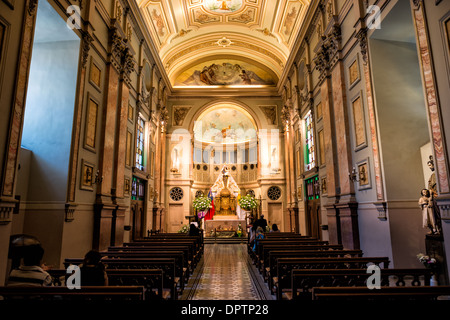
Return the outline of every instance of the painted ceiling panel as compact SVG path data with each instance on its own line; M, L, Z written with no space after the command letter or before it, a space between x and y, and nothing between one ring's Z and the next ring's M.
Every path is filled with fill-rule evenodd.
M282 72L296 37L302 25L306 12L311 0L230 0L224 1L212 0L135 0L139 6L160 56L173 85L208 85L217 81L202 82L194 81L183 83L197 71L213 66L218 56L230 55L230 61L221 61L220 68L226 65L238 65L245 64L245 70L252 70L254 79L247 79L239 85L252 85L256 84L275 85ZM239 78L243 79L248 75L243 73L240 68L240 77L236 76L232 82L239 83ZM228 81L219 81L214 85L229 85ZM179 78L180 74L186 77L182 82ZM261 65L265 66L266 70L260 69ZM221 72L228 72L232 69L228 69ZM197 65L197 69L191 69ZM209 64L204 63L209 60Z

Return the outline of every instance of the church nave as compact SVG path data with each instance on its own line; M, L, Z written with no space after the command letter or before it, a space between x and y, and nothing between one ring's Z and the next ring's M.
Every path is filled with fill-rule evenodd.
M247 246L244 244L214 244L205 244L204 255L187 285L183 294L180 300L273 300L274 296L271 295L263 281L261 276L251 262L247 252Z

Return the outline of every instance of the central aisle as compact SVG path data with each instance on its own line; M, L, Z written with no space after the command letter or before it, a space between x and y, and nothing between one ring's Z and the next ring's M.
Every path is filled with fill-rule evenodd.
M197 267L189 282L182 297L182 300L272 300L273 298L264 283L262 277L251 263L247 251L247 246L244 244L205 244L204 255L201 262Z

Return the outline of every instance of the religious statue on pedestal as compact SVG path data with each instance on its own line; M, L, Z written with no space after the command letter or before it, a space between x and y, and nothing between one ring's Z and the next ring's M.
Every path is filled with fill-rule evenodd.
M422 211L422 222L423 228L428 228L430 229L429 234L433 234L437 231L434 217L433 208L433 203L431 197L430 191L427 189L422 189L421 193L421 197L419 200L419 206L421 207Z
M437 190L435 171L433 158L431 155L427 164L431 171L433 172L428 181L428 189L423 189L421 192L421 197L419 200L419 205L422 209L423 225L424 228L429 228L430 230L429 234L440 234L442 229L441 224L441 220L439 208L436 201L437 195L438 195Z

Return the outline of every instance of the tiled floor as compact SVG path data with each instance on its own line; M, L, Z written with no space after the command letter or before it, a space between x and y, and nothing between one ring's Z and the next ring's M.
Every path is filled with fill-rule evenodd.
M182 297L185 300L269 300L273 299L256 268L252 265L247 253L247 246L244 244L205 244L205 248L204 255L201 262L197 267L188 284Z

